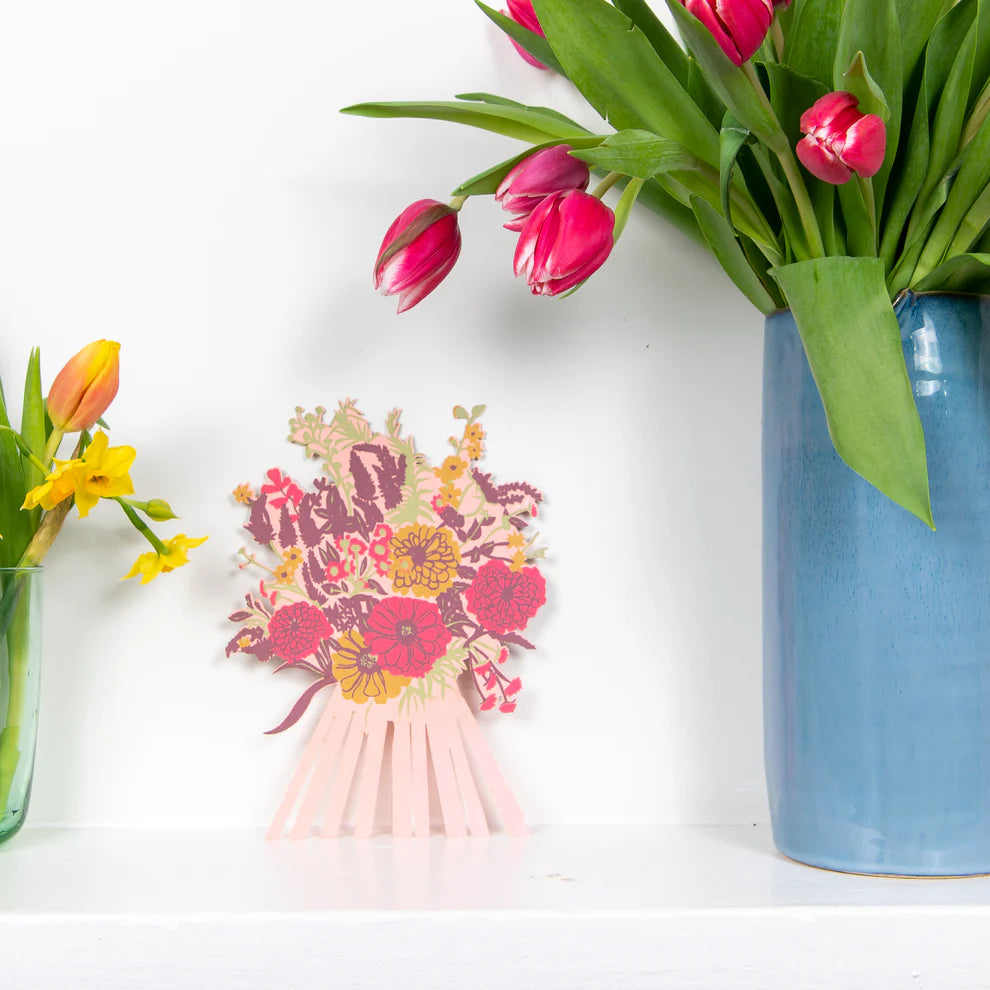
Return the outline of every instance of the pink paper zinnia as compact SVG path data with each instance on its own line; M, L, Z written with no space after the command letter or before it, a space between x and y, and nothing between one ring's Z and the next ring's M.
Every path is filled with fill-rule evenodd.
M465 592L468 610L476 615L480 624L485 630L497 634L524 629L529 619L533 617L546 600L546 590L545 579L535 567L524 567L518 571L512 571L503 560L491 560L482 566Z
M413 677L421 677L428 673L437 658L443 655L453 636L442 621L439 609L435 603L413 598L393 596L382 600L374 607L369 615L365 641L370 652L377 657L382 668L393 673Z

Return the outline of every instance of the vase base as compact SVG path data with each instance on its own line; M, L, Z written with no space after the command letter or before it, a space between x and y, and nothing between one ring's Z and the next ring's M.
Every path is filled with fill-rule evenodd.
M829 873L886 879L929 880L959 880L986 877L990 876L990 870L973 872L936 874L900 872L879 872L847 867L819 865L796 856L790 855L778 849L778 854L783 858L798 865Z

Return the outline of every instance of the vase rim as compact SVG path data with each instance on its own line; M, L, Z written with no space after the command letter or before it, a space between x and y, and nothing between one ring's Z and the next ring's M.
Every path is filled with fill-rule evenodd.
M907 297L916 298L947 297L951 298L990 302L990 293L974 293L954 292L946 290L931 290L919 292L909 289L903 289L892 302L892 306L896 309ZM764 318L768 320L776 316L791 313L791 307L778 307L766 314Z
M19 573L17 572L28 573L41 573L44 569L43 565L30 565L18 566L14 566L0 567L0 574Z

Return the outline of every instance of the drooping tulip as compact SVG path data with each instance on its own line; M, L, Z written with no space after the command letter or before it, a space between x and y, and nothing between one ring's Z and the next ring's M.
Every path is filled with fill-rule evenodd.
M113 341L99 340L89 344L72 357L60 371L53 382L47 398L47 409L54 428L66 433L90 429L108 408L117 393L119 382L119 344Z
M543 149L528 157L511 169L499 185L494 198L508 212L515 214L514 218L503 226L510 231L520 231L532 211L545 197L554 193L573 189L586 190L590 177L590 170L586 163L570 155L570 145L563 144Z
M374 268L375 287L385 295L399 295L397 313L407 311L432 291L450 272L460 252L461 240L456 210L448 205L432 199L423 199L413 203L400 214L386 232Z
M796 146L798 158L811 173L823 181L837 185L845 183L855 174L865 177L873 176L883 165L886 146L886 134L884 122L878 115L861 113L858 109L858 98L851 93L838 91L826 95L815 102L801 117L800 127L805 136Z
M736 66L740 66L754 55L766 37L773 19L775 5L773 0L679 0L685 7L706 26L726 55Z
M507 0L508 10L500 11L522 26L542 37L546 37L533 8L532 0ZM514 40L509 38L521 57L528 63L537 68L546 70L547 66L534 57Z
M565 292L583 282L605 262L612 249L615 217L611 209L594 196L578 190L550 194L535 208L523 226L514 255L514 271L517 277L524 274L533 294L554 296Z

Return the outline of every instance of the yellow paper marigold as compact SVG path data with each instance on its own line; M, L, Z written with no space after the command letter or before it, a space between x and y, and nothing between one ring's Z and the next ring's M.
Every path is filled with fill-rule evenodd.
M526 558L525 553L521 550L517 550L512 556L509 568L511 571L520 572L526 563Z
M462 476L467 467L467 463L462 459L453 455L446 458L440 467L433 469L436 476L446 483L450 483Z
M465 450L466 455L470 461L480 460L483 455L483 448L480 442L476 443L467 443Z
M521 530L513 530L507 539L508 546L513 548L522 549L526 543L526 539Z
M233 491L233 496L236 502L240 504L248 504L254 499L255 493L249 484L239 484Z
M282 550L282 557L283 563L295 569L304 561L304 553L299 547L291 546Z
M273 575L276 582L281 583L289 583L293 578L297 569L297 565L294 565L284 562L274 568Z
M480 443L486 435L480 422L475 422L466 425L464 430L463 439L471 443Z
M338 679L342 696L360 705L369 701L380 704L398 695L403 688L410 683L411 677L394 674L381 668L378 659L370 653L360 632L355 629L342 633L338 638L340 649L331 654L333 675Z
M445 484L440 490L438 494L439 503L442 505L447 505L455 507L459 504L463 491L452 484Z
M453 584L461 557L459 548L447 531L423 524L413 523L398 530L391 539L389 545L391 556L389 575L396 592L402 595L411 594L426 598L434 598Z

